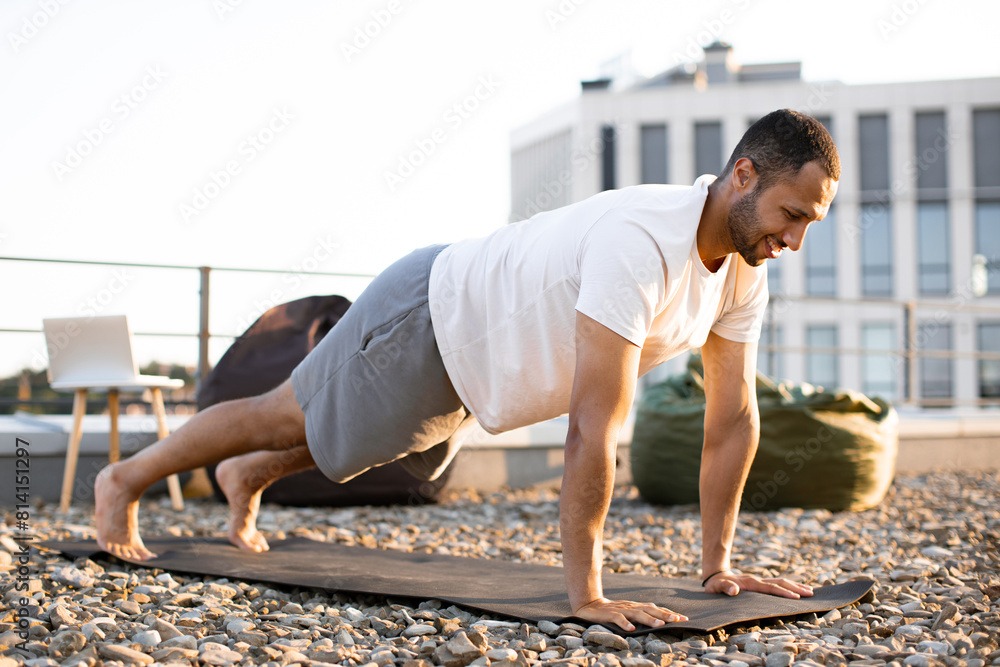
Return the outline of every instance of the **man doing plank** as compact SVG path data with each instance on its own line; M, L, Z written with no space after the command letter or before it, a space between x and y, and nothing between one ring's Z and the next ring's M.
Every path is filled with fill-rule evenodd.
M398 459L414 474L432 480L448 465L474 421L493 434L569 413L560 509L561 536L568 594L575 616L632 630L634 622L656 627L683 617L659 606L604 598L601 581L603 528L612 495L618 434L632 406L637 377L680 352L701 347L705 369L706 413L700 484L703 544L702 565L706 591L734 595L746 589L790 597L813 594L810 587L789 581L737 574L729 569L739 499L758 442L759 420L755 396L756 348L767 298L765 260L801 247L809 224L823 219L837 191L841 163L832 139L818 120L783 109L766 115L745 133L719 177L703 176L691 186L643 185L603 192L583 201L498 229L487 237L415 251L378 275L335 327L279 387L259 397L224 402L197 414L172 434L129 459L103 469L96 483L97 542L110 553L132 559L153 559L138 533L138 499L147 486L167 475L221 461L216 473L231 507L230 541L242 548L263 552L268 544L254 526L262 489L277 478L315 465L334 481L345 481L371 467Z

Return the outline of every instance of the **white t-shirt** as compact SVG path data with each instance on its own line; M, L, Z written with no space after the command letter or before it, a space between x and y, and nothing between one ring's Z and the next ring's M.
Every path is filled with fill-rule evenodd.
M568 413L575 369L576 310L585 314L641 348L639 375L681 352L704 345L710 331L736 342L757 341L768 297L765 267L751 267L738 255L729 255L713 275L698 256L696 233L712 176L702 176L691 186L643 185L603 192L583 201L498 229L487 237L454 243L438 255L430 274L429 303L435 337L447 371L461 400L489 433L499 433Z

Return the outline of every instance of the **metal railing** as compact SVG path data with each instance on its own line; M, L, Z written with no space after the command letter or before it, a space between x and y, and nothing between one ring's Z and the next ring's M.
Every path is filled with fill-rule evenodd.
M987 314L1000 324L1000 306L983 305L940 300L912 301L897 301L890 299L851 299L777 294L772 297L765 326L783 323L776 311L791 302L814 303L828 303L833 307L856 306L872 306L894 311L902 322L905 333L903 348L888 349L880 348L816 347L761 343L759 351L777 354L834 354L840 356L889 356L897 360L902 369L904 403L925 406L972 404L1000 404L1000 397L988 397L962 401L952 398L922 398L920 390L920 360L925 358L966 359L1000 362L1000 352L924 349L918 342L918 311L934 310L939 320L943 311ZM164 332L136 331L135 336L198 338L196 382L200 382L210 372L209 341L213 338L234 338L242 333L216 333L209 330L211 277L214 273L229 272L264 274L289 274L288 269L266 269L239 267L216 267L183 265L0 256L0 262L18 262L161 269L199 273L198 332ZM375 274L294 270L297 275L371 280ZM0 333L42 334L41 329L0 328ZM25 403L16 399L0 399L0 403ZM41 401L27 401L52 403L52 398Z
M140 331L134 332L134 336L178 337L198 338L198 357L196 379L199 384L212 368L209 359L209 340L214 337L234 338L242 332L231 334L214 333L209 330L210 312L210 280L213 273L232 272L286 275L293 272L286 269L269 269L238 267L219 267L142 263L19 257L0 256L0 262L19 262L135 268L163 269L180 271L199 272L199 325L197 333L158 332ZM300 276L320 276L342 278L365 279L369 280L376 277L372 274L337 272L309 271L295 269L294 274ZM0 328L0 333L9 333L42 334L42 329Z
M918 407L940 407L1000 405L1000 395L963 399L952 397L923 397L921 387L921 359L994 361L1000 364L1000 352L963 349L933 349L921 346L919 328L921 324L953 324L953 319L945 313L956 313L986 315L988 319L978 321L1000 325L1000 305L989 305L970 303L968 298L933 299L900 301L889 298L869 298L849 299L800 295L776 294L770 301L764 327L784 325L774 310L785 311L789 302L828 304L833 308L860 307L882 309L883 313L874 316L870 313L856 320L861 324L900 321L904 334L902 348L827 347L760 343L758 350L770 354L769 360L773 363L777 354L813 355L818 354L836 355L841 359L848 356L865 357L890 357L898 371L892 381L902 379L902 399L895 402ZM933 317L918 318L920 312L933 312ZM809 320L805 325L821 323ZM773 368L764 370L773 375ZM954 375L954 367L949 372Z

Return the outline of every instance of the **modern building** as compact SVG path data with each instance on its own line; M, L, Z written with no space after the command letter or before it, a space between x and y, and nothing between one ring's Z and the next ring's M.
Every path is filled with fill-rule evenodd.
M826 220L811 226L803 250L768 262L771 300L760 349L759 368L781 379L862 390L909 406L963 408L1000 403L1000 78L855 85L802 80L800 62L739 65L730 45L717 42L705 48L702 62L680 65L647 80L620 83L611 77L582 82L581 96L511 133L511 221L573 202L604 190L642 183L691 183L701 174L718 174L744 131L756 119L777 108L790 108L814 115L828 127L840 149L843 171L838 194ZM683 359L667 364L659 376L682 369Z

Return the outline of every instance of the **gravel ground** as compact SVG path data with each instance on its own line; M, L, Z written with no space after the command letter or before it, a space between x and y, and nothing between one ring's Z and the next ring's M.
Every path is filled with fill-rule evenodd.
M783 667L790 665L1000 665L1000 501L1000 474L941 474L899 477L884 504L860 514L794 510L742 513L736 540L736 568L765 575L788 574L819 585L865 576L878 580L875 598L858 605L764 627L740 627L705 635L655 634L627 640L596 626L515 623L428 601L415 606L372 596L350 596L222 579L176 575L109 562L70 561L49 552L31 554L31 565L40 569L28 579L34 603L27 608L30 639L18 650L17 618L15 515L7 507L0 542L3 602L0 606L0 666L99 665L345 665L417 667L526 667L538 664L625 667L704 665ZM533 490L489 495L452 491L440 505L330 510L263 507L259 526L272 540L295 535L362 546L560 564L557 494ZM699 577L700 531L696 507L657 508L642 501L631 488L618 490L607 522L606 563L610 571ZM183 514L172 512L165 501L145 503L141 521L145 534L224 535L226 508L211 501L191 501ZM38 539L92 538L90 507L74 508L68 517L58 517L53 506L32 507L31 527Z

